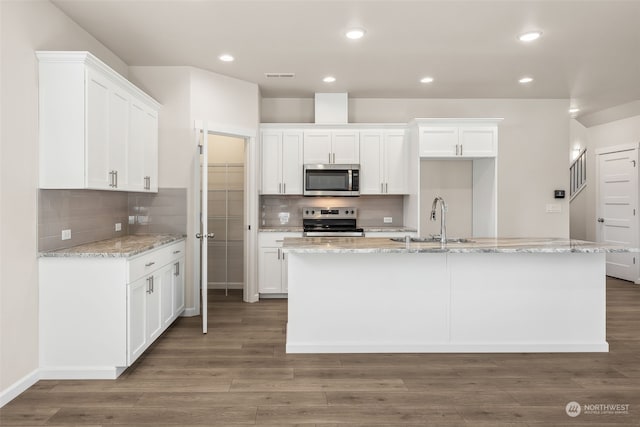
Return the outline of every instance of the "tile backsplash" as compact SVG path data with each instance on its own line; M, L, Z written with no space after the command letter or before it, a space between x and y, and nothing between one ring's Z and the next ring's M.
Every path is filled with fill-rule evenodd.
M156 233L186 233L187 213L186 189L159 189L158 193L134 193L91 190L39 190L38 211L38 251L46 251L66 248L95 241L131 234ZM61 231L71 229L71 240L61 240ZM115 231L115 223L121 223L122 231Z
M387 226L403 226L403 195L344 197L314 197L292 196L260 196L260 212L261 218L260 223L262 227L295 226L302 226L302 208L307 206L320 207L337 207L352 206L358 208L358 215L357 222L358 226L370 227ZM392 217L392 223L383 222L383 217ZM286 223L282 223L281 219L287 219Z

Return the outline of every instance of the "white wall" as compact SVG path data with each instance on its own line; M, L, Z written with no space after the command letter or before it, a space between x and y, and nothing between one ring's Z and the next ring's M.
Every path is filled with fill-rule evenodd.
M585 224L587 240L596 241L596 175L596 158L595 151L600 148L615 146L640 142L640 115L588 128L587 149L587 188L584 190L586 199L585 202L584 217L580 220Z
M29 377L38 367L38 302L37 235L38 129L38 99L36 50L88 50L122 74L127 75L127 66L104 46L47 1L0 1L2 71L1 75L2 121L0 212L1 241L0 274L0 394L3 399L11 394L14 386L28 385Z
M553 198L553 189L569 189L569 120L567 113L569 102L563 99L542 100L528 99L379 99L359 98L349 100L349 121L353 123L367 123L384 122L405 123L413 118L426 117L500 117L504 119L499 128L498 195L498 235L508 237L537 236L569 237L569 199L559 200ZM263 98L261 112L263 122L313 122L313 99L285 99ZM559 203L562 209L562 213L545 213L545 207L551 203Z

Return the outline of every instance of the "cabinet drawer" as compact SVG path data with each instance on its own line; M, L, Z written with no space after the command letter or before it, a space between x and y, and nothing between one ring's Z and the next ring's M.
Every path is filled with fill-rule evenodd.
M260 232L259 235L259 247L282 247L283 239L289 237L302 237L302 232Z
M127 283L131 283L139 278L151 273L159 268L172 262L184 256L185 248L185 241L181 241L176 243L161 247L148 252L130 260L128 264L128 278Z

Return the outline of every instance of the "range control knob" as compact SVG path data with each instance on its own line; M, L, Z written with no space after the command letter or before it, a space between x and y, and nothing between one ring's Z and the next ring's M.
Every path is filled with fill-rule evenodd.
M309 211L307 210L306 209L305 214L309 214Z
M351 214L354 214L354 210L351 210Z
M345 214L348 214L350 212L347 210L345 210Z
M311 214L315 214L315 211L313 210L312 209Z

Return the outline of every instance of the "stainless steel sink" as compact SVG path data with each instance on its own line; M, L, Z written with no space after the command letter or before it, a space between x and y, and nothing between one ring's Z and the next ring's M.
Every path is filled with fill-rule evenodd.
M409 242L418 243L439 243L441 238L437 237L411 237ZM448 238L445 243L475 243L475 241L470 239L462 238ZM391 238L389 239L395 242L400 242L402 243L406 241L404 237L401 238Z

